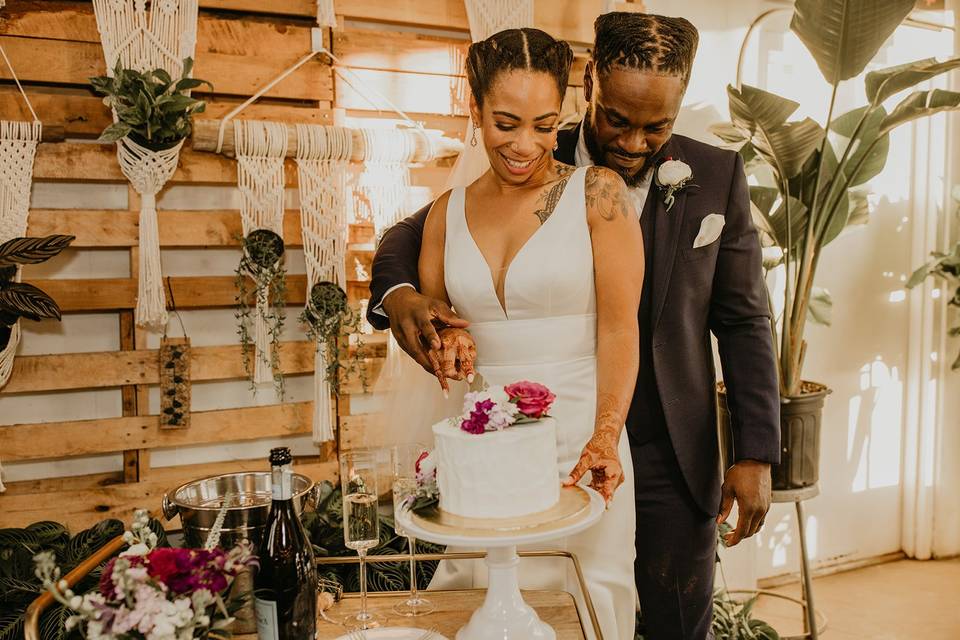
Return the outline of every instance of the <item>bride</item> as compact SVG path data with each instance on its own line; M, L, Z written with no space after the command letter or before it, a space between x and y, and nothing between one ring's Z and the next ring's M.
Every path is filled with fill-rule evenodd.
M570 46L537 29L510 29L470 46L467 63L471 115L490 168L468 186L447 191L432 205L425 224L419 263L421 293L447 302L470 323L469 329L447 328L440 331L442 345L432 355L441 380L473 373L456 367L455 354L476 347L476 369L491 386L527 379L545 384L558 396L551 411L558 424L558 478L571 485L584 475L607 502L607 511L597 524L583 533L549 544L577 555L606 640L634 638L635 614L634 558L635 508L631 456L623 427L638 371L638 310L644 262L640 225L622 180L612 171L596 167L575 168L553 160L561 105L573 56ZM583 621L588 618L570 562L553 559L525 559L520 570L522 588L561 589L576 594ZM457 589L481 585L484 575L475 562L442 562L430 588Z

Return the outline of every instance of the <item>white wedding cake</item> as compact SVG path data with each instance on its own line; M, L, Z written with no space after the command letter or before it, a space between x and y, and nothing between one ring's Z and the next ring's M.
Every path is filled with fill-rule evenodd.
M474 518L507 518L528 515L552 508L559 501L560 483L557 467L556 422L552 417L545 417L533 422L475 434L462 430L454 419L443 420L432 426L436 446L431 457L436 456L437 476L441 510L460 516Z

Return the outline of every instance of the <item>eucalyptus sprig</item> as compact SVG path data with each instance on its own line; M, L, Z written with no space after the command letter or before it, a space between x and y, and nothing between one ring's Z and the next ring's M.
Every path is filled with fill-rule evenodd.
M255 312L256 300L263 298L270 300L269 310L265 317L269 329L271 342L271 367L277 394L282 398L284 394L284 379L280 365L280 345L285 319L286 283L286 271L283 258L284 246L282 238L274 232L266 229L256 229L240 239L242 250L241 259L235 271L235 285L237 289L235 316L238 322L237 333L241 343L241 355L246 373L254 390L255 352L250 328ZM248 287L248 279L252 280L255 286L252 293ZM250 301L251 296L254 300L252 307Z

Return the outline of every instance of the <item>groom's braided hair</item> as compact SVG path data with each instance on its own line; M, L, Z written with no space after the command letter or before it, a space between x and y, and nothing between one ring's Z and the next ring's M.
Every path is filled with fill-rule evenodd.
M556 83L561 100L564 96L574 52L564 40L557 40L542 30L531 28L503 30L484 40L470 44L466 64L466 74L472 93L480 107L500 72L515 70L541 71L549 74Z
M595 45L592 57L597 73L602 73L614 66L619 66L666 75L674 75L682 77L685 87L688 82L699 39L697 28L686 19L649 14L626 12L610 12L599 16L595 21Z

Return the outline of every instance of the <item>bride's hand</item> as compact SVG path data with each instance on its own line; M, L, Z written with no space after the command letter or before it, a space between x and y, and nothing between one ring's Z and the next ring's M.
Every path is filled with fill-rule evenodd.
M442 346L442 358L441 362L443 377L457 380L465 380L472 383L474 376L474 364L477 354L476 345L471 335L466 329L449 327L441 329L438 333Z
M624 481L624 472L619 458L618 447L620 426L612 425L598 425L592 437L585 446L578 462L563 486L571 486L577 483L588 470L593 475L589 486L602 495L607 504L612 500L614 493Z

